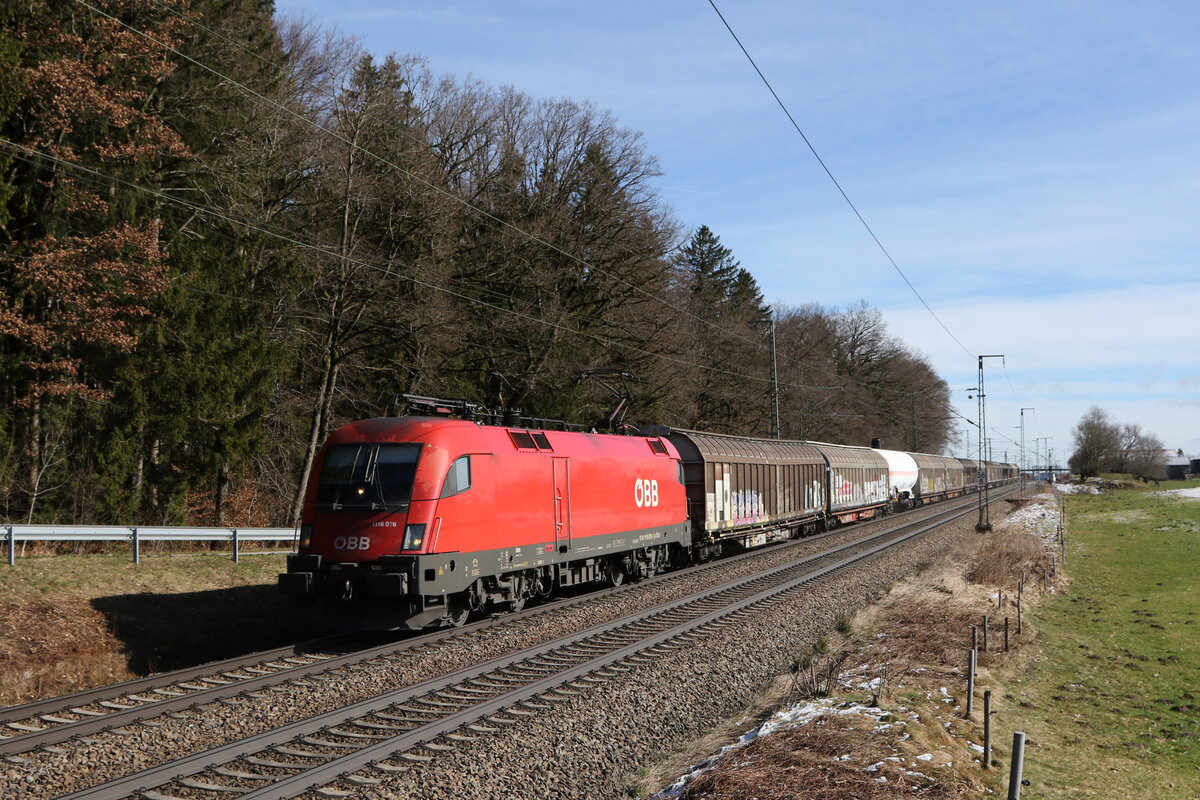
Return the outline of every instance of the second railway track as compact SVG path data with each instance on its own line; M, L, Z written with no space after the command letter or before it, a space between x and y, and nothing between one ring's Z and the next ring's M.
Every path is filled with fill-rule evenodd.
M700 571L725 573L745 562L757 562L791 548L807 548L822 540L860 537L865 531L899 517L886 517L849 529L839 529L780 547L757 550L681 572L668 573L639 583L535 606L518 613L480 620L462 628L435 631L367 648L339 652L350 640L347 636L330 637L142 678L119 684L0 709L0 756L10 756L174 713L203 704L247 696L278 686L375 661L501 625L513 625L524 619L638 590L661 583L693 578ZM908 511L904 518L943 516L957 505L950 503Z
M702 637L827 574L919 534L889 529L867 538L883 543L869 546L863 539L800 559L762 575L740 579L612 621L367 700L311 716L297 722L71 794L72 798L119 798L141 794L148 797L294 797L312 787L336 783L344 788L324 790L331 795L378 781L377 775L399 772L435 759L465 742L523 722L659 656L675 652L693 638Z

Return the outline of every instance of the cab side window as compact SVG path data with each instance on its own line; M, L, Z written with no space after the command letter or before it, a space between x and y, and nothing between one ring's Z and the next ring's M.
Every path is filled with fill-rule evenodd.
M455 460L451 465L446 477L440 498L447 498L461 493L470 488L471 482L470 456L462 456Z

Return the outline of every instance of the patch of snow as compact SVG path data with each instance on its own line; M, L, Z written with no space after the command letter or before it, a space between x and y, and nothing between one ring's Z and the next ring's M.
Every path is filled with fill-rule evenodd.
M1056 484L1053 484L1054 491L1064 494L1101 494L1100 487L1088 484Z
M1195 499L1200 500L1200 487L1195 487L1183 489L1167 490L1153 493L1159 495L1163 495L1176 496L1189 499Z
M877 707L844 703L836 703L832 698L823 698L782 709L759 726L743 734L735 743L726 746L702 761L668 787L651 796L648 800L672 800L682 794L687 785L697 776L712 769L721 758L730 751L741 748L758 738L782 729L797 727L823 715L854 716L864 716L874 720L880 730L892 727L892 724L880 722L882 717L893 713ZM884 760L900 760L895 757ZM850 759L849 754L843 758Z

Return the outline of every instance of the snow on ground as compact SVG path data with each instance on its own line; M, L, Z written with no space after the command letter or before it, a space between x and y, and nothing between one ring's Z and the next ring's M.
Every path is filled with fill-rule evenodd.
M1062 484L1057 483L1053 484L1055 491L1065 494L1101 494L1101 490L1098 486L1090 484Z
M1157 492L1153 494L1176 496L1191 499L1195 499L1200 500L1200 487L1180 489Z
M724 747L695 766L671 785L651 796L648 800L671 800L678 797L692 780L701 774L712 769L727 752L744 747L756 739L779 730L798 727L824 715L837 716L858 715L872 720L876 731L887 730L900 722L882 722L884 716L897 717L897 711L886 711L877 707L859 704L849 704L842 700L831 698L823 698L790 706L777 712L761 725L745 733L734 743ZM917 720L919 716L913 712L907 712L908 719ZM842 759L849 760L849 754ZM875 771L868 766L867 771Z
M1057 540L1060 512L1054 495L1050 493L1042 493L1032 497L1025 506L1015 509L1003 521L1002 526L1006 529L1030 533L1048 542L1053 542Z

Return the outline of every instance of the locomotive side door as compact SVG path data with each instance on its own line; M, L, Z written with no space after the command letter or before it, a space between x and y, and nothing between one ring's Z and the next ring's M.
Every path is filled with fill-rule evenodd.
M556 550L561 553L566 552L569 547L571 534L570 508L569 469L569 458L553 457L551 461L553 466L553 491L555 542Z

